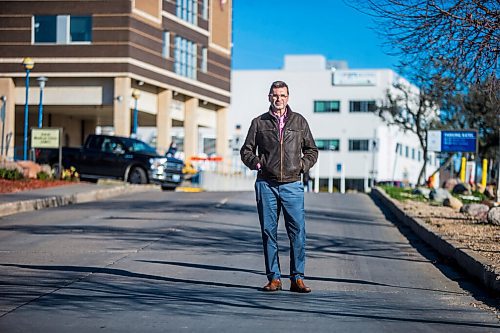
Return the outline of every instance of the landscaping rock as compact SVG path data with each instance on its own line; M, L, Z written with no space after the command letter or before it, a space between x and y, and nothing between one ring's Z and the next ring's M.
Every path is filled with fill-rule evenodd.
M495 193L496 189L495 186L490 184L491 185L487 185L485 189L484 194L485 195L490 199L494 199L495 197Z
M38 164L34 162L30 161L18 161L17 164L23 169L23 173L24 177L32 179L36 179L39 172L42 171L42 167Z
M481 200L481 204L487 205L490 209L496 206L494 205L496 204L495 201L486 199L482 201Z
M23 172L23 168L13 161L9 161L5 159L1 160L0 161L0 168L10 170L16 170L16 169L21 173Z
M487 217L488 223L495 225L500 225L500 207L492 207L488 213Z
M431 190L429 196L430 200L432 200L438 203L443 203L444 199L446 199L452 197L452 195L445 189L440 188Z
M443 206L451 207L453 209L457 211L460 211L461 207L462 209L463 204L460 200L452 196L452 197L444 199L443 202Z
M469 195L472 193L469 186L465 184L461 183L456 185L455 185L452 190L453 195L454 194Z
M429 188L422 187L418 187L412 191L412 194L421 195L428 199L431 191Z
M461 182L459 178L450 178L443 182L442 188L443 188L449 191L452 191L455 186Z
M464 213L468 215L481 222L486 222L487 220L489 208L487 205L482 204L478 204L472 203L474 204L466 204L461 208L460 212Z

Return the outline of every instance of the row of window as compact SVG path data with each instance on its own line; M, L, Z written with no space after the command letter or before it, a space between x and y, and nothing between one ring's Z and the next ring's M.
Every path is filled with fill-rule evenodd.
M376 142L372 140L368 139L349 139L348 151L365 151L367 152L376 149ZM422 151L418 149L409 147L398 143L396 146L396 153L407 158L411 158L412 160L416 160L420 162L422 159ZM315 142L319 150L328 151L340 151L340 139L316 139ZM431 155L428 155L427 158L429 165L437 165L438 161L436 158Z
M34 34L33 39L35 43L50 43L61 44L92 43L92 16L50 15L42 15L40 16L34 16ZM174 43L174 71L178 74L192 79L196 79L198 61L197 52L197 44L180 36L176 36ZM164 31L163 35L162 56L165 58L170 58L170 31ZM200 68L202 72L207 72L208 55L208 51L206 47L202 47ZM187 1L181 1L182 6L186 5Z
M185 38L176 35L174 46L174 72L180 75L193 79L197 78L198 59L197 54L197 44ZM202 72L207 72L208 64L208 51L206 47L202 47L200 68ZM168 51L164 51L169 49L170 41L169 32L164 32L164 40L163 53L165 58L169 57Z
M33 39L35 43L54 43L59 44L82 43L90 43L92 40L92 16L86 16L54 15L44 15L42 16L34 16L33 28Z
M319 150L334 151L340 151L340 139L316 139L315 142ZM349 151L370 151L370 141L373 140L365 139L349 139Z
M198 25L198 0L176 0L176 16L187 22L188 22L194 25ZM208 0L201 0L202 4L202 11L201 15L204 20L208 20L208 13L209 11Z
M421 150L407 146L403 146L402 144L398 143L396 146L396 153L400 156L414 160L416 160L420 162L422 159L423 152ZM434 156L428 154L427 159L429 165L438 165L438 159Z
M349 101L349 112L373 112L377 110L376 102L372 100L368 101ZM327 112L340 112L340 101L336 100L331 101L314 101L314 112L322 113Z
M197 47L196 43L186 39L179 36L175 36L174 67L174 71L178 74L189 78L196 79L197 57Z

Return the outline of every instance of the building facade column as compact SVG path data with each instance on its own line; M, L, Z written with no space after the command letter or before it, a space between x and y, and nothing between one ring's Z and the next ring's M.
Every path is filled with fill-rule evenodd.
M0 149L1 155L10 159L14 159L14 148L15 144L14 140L15 136L15 85L13 79L9 78L0 78L0 97L4 96L0 102L0 112L4 113L4 121L0 116Z
M229 171L231 159L229 153L228 144L229 146L229 140L227 130L227 118L228 108L224 107L217 110L216 122L216 154L223 158L222 163L219 163L219 171L224 173Z
M116 77L114 80L114 93L113 114L113 118L114 134L118 136L123 136L127 137L130 136L131 130L131 110L130 106L131 102L131 94L132 90L131 87L131 77Z
M199 101L197 98L190 98L185 101L184 116L184 152L186 160L192 156L197 155L198 151L198 125L197 112Z
M156 143L156 148L162 155L166 153L168 149L171 142L171 131L172 123L171 116L172 90L162 90L158 95L158 103L156 121L157 136Z

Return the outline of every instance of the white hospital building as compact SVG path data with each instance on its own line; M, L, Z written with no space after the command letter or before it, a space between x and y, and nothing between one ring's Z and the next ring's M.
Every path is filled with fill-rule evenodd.
M401 182L414 185L417 181L424 157L417 136L412 133L405 133L396 127L389 126L372 112L385 97L393 82L403 79L390 69L349 69L345 61L327 61L322 55L286 55L282 69L270 70L233 70L231 81L232 99L228 116L228 135L232 138L233 168L239 170L245 169L239 162L239 150L245 138L250 123L253 118L268 110L269 104L267 97L270 84L276 80L283 80L288 84L290 91L289 105L294 111L302 114L308 121L320 152L318 162L310 172L311 179L321 179L314 189L333 190L350 189L365 191L375 182ZM426 176L437 168L439 162L433 153L430 153Z

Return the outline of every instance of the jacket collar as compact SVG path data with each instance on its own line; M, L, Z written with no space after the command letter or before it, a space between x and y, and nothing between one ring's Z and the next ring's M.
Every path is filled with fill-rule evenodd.
M286 108L285 119L288 119L291 115L293 112L289 105L287 105ZM277 117L273 111L271 106L270 105L268 112L272 117L273 118L277 118Z

